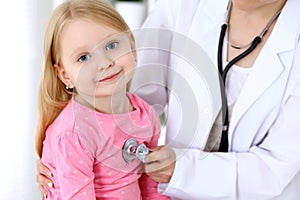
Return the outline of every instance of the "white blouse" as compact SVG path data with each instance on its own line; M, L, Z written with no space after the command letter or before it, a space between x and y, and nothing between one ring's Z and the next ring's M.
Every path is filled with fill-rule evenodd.
M228 72L226 79L226 84L225 88L228 106L229 121L230 120L233 107L235 102L239 96L242 89L252 69L253 68L243 68L236 65L233 65L229 71ZM220 113L217 118L213 126L206 145L205 150L206 151L218 151L220 144L222 129L222 114Z
M233 104L237 99L252 69L253 68L243 68L236 65L233 65L229 71L226 78L226 84L225 89L226 87L227 102L229 106Z

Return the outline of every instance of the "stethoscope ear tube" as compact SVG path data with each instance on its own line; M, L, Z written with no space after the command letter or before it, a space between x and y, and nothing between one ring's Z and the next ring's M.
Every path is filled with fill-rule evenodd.
M252 42L250 47L230 61L226 66L224 70L223 71L223 67L222 60L223 62L222 53L224 40L227 27L226 23L222 25L220 35L218 47L218 69L220 76L219 80L220 82L220 89L222 101L222 108L223 126L220 145L219 150L219 152L228 152L229 143L228 140L228 132L229 126L228 111L226 93L225 87L227 74L231 67L240 60L251 53L257 46L261 41L261 37L257 36Z
M228 117L228 111L226 94L225 89L225 81L223 78L223 67L222 60L223 60L222 56L223 44L227 27L227 25L226 23L222 25L219 39L218 50L218 65L219 77L220 89L222 101L222 113L223 125L221 139L219 150L221 152L227 152L228 150L228 126L229 122ZM226 73L225 76L226 78Z

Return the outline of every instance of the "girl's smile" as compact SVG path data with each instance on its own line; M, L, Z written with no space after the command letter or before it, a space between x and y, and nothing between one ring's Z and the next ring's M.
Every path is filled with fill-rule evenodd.
M100 79L98 82L111 82L116 80L120 78L123 74L122 72L124 71L121 70L117 72L109 75L107 75Z

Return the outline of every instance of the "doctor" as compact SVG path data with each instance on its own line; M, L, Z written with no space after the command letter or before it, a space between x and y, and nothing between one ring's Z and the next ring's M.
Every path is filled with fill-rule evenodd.
M299 13L300 5L300 0L232 0L228 7L228 1L198 0L183 1L179 0L159 0L157 5L153 9L145 23L145 27L166 29L186 35L198 43L208 54L217 66L218 56L222 57L221 61L223 71L230 62L251 46L253 39L257 36L261 39L249 54L231 65L226 78L226 93L230 119L228 134L228 153L210 152L205 156L201 156L203 147L194 143L186 149L162 147L147 156L145 168L151 178L160 183L161 192L176 199L189 199L206 200L210 199L235 200L264 200L268 199L293 200L300 200L300 122L299 118L300 108L300 17ZM176 122L172 121L178 111L169 104L169 109L174 113L168 116L169 126L175 126ZM224 17L227 18L227 27L223 41L220 37L221 28L224 23ZM167 145L174 134L167 129ZM173 64L172 59L165 59ZM172 94L168 100L172 102ZM212 152L217 148L213 147Z
M176 133L178 107L171 93L167 92L160 88L136 91L152 104L168 104L168 114L166 138L166 146L159 147L146 157L145 170L152 179L160 183L159 188L162 193L176 199L211 200L215 199L228 200L296 200L300 199L300 122L299 118L300 108L300 0L232 0L230 5L227 0L220 1L206 0L158 0L146 21L144 27L153 28L159 28L187 36L204 49L216 66L228 72L223 78L225 82L225 94L227 103L229 127L227 131L217 134L212 131L209 136L205 131L195 131L195 140L189 144L188 148L184 148L174 141ZM37 180L41 186L46 185L51 180L44 177L50 172L38 162L39 173ZM161 65L173 67L175 57L163 52L158 61ZM169 70L162 70L154 75L160 83L169 81ZM148 76L136 76L133 87L142 81L153 78ZM250 48L249 53L240 59L234 59ZM211 130L217 130L219 117ZM194 84L190 87L197 89L198 85ZM148 60L155 59L148 56ZM185 133L189 135L189 129Z

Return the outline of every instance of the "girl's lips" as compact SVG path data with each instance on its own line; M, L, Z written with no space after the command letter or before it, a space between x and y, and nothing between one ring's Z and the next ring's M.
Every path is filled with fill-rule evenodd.
M99 80L99 82L103 82L110 81L117 79L118 77L121 73L121 71L120 71L116 73L103 78L104 79Z

